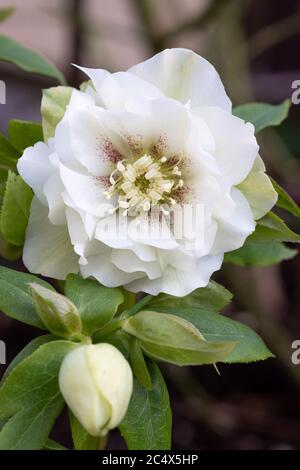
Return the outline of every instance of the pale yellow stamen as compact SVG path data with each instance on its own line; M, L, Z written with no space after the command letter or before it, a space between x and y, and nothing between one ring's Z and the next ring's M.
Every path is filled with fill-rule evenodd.
M111 185L104 193L108 200L115 194L118 195L118 206L123 210L122 215L131 215L133 211L142 211L146 212L150 210L152 206L159 204L176 204L175 198L170 197L172 190L183 186L183 180L177 177L182 175L178 165L168 164L168 157L161 157L158 161L150 155L145 154L133 163L131 159L127 164L125 159L117 163L116 168L111 174L109 178ZM168 214L167 210L163 208L163 213ZM178 164L181 160L177 160Z

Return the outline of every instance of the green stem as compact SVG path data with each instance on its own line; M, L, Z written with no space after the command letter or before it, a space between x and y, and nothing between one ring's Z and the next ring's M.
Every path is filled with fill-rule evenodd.
M96 343L103 341L103 339L107 338L110 334L117 330L121 328L122 324L122 322L120 319L116 319L111 322L104 327L100 330L95 333L93 337L93 342Z
M136 314L137 313L152 300L153 296L149 295L147 295L144 297L130 309L126 310L121 314L120 319L125 319Z
M107 446L108 438L108 434L103 435L105 436L100 436L99 439L98 446L98 450L105 450Z

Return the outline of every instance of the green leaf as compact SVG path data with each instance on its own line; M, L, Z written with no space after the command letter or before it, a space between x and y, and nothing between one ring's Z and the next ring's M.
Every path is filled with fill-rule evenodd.
M17 149L15 149L4 135L0 133L0 170L7 173L8 170L15 170L17 161L21 154Z
M43 90L43 96L41 106L42 123L44 139L47 142L49 138L54 136L55 129L57 125L63 117L70 100L73 88L64 86L58 86Z
M74 343L63 341L54 341L42 346L18 365L7 377L0 389L0 418L9 418L0 433L0 450L34 450L43 448L53 425L56 419L63 409L63 400L59 390L58 381L58 375L61 363L66 354L75 347Z
M135 376L142 386L143 386L147 389L151 389L152 385L151 378L147 366L141 347L140 341L135 338L133 338L131 342L130 351L130 362L133 372Z
M43 141L43 137L42 126L38 123L26 121L18 120L10 120L8 127L8 136L11 143L18 151L22 153L26 148L32 146L39 141Z
M8 172L6 172L4 181L1 181L0 184L0 208L2 204L5 192L6 183L8 175ZM0 175L1 177L4 173L4 172L0 170Z
M2 22L9 18L14 12L15 11L15 7L5 7L0 9L0 22Z
M277 206L286 210L296 217L300 217L300 208L287 192L273 179L271 178L272 183L274 188L278 195L278 197Z
M235 347L235 343L231 341L211 342L206 341L201 332L191 322L172 314L172 308L168 315L152 311L142 311L124 321L121 327L127 332L140 340L143 351L150 357L178 365L193 365L212 364L224 360Z
M132 337L122 330L117 330L105 338L105 340L102 338L98 340L97 335L98 337L97 332L93 337L93 342L95 343L102 342L106 341L104 342L111 344L117 348L123 355L127 360L129 360L130 352L131 338Z
M7 368L2 378L2 383L13 369L19 365L23 360L34 352L41 346L52 341L54 341L58 339L58 338L53 335L49 334L46 334L35 338L23 348L11 362Z
M300 242L300 236L288 228L286 224L278 216L270 212L257 222L255 232L248 238L243 246L239 249L225 254L224 261L230 263L242 266L262 266L260 267L270 266L292 258L297 254L297 250L290 249L281 242Z
M220 362L229 363L236 363L249 362L267 359L273 356L262 340L259 335L246 325L219 314L211 312L200 311L194 308L178 309L164 307L160 309L160 313L170 314L177 316L193 324L202 334L207 341L212 342L234 342L236 346L229 355L228 355Z
M257 133L268 127L281 125L280 124L287 118L291 104L290 100L286 100L278 105L273 105L265 103L251 103L242 105L234 108L233 113L236 116L246 121L247 122L251 122L255 127L256 134Z
M271 212L268 213L268 214L258 221L256 227L255 231L248 239L249 241L262 242L262 243L267 242L275 241L284 242L300 242L300 236L291 230L278 216Z
M0 234L0 256L10 261L15 261L19 259L22 255L22 247L19 247L8 242L5 239L1 233ZM0 221L1 219L1 212L0 214Z
M14 40L6 36L0 35L0 60L6 61L12 63L26 72L39 74L57 79L62 84L66 83L63 74L52 64L34 51L23 46Z
M45 450L55 450L53 451L60 450L68 450L68 449L52 439L47 439L45 444L43 448Z
M152 299L147 305L147 309L156 310L162 307L176 307L180 308L191 307L200 308L206 310L219 311L231 302L232 295L226 288L214 281L210 281L207 287L197 289L187 296L183 297L177 297L165 294L160 294Z
M117 313L118 314L130 309L135 306L136 306L137 302L137 297L136 293L131 292L127 291L124 287L119 287L119 288L121 291L124 299L122 303L122 304L119 305Z
M285 260L289 260L297 255L298 251L287 247L283 244L281 242L273 241L261 243L252 242L246 239L244 246L237 250L225 254L224 261L225 262L242 266L256 266L265 267L280 263Z
M69 418L74 446L76 450L98 450L99 446L99 438L89 435L70 410L69 411Z
M29 283L35 282L50 289L54 289L51 285L35 276L10 269L0 265L0 310L8 316L27 324L44 329L45 328L38 316L34 306L30 290Z
M83 334L90 335L100 329L113 318L119 306L124 300L123 296L120 290L116 288L108 288L103 286L97 281L89 279L84 279L78 275L70 274L67 278L65 290L66 295L78 308L81 317L83 328Z
M171 442L172 416L170 407L168 391L161 373L157 365L153 362L149 360L148 366L153 386L152 390L147 390L137 381L134 382L134 389L127 413L120 426L120 430L127 444L129 450L170 450Z
M33 195L32 191L20 177L12 172L9 172L4 195L0 218L0 223L1 231L6 241L16 246L23 246L25 238L25 234L28 223L30 211L30 207Z

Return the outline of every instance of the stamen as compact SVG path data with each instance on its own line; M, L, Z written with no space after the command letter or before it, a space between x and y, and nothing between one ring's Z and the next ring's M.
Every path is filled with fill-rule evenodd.
M172 205L176 204L176 200L172 195L172 191L182 187L184 183L182 178L179 179L181 172L178 165L182 159L176 156L171 158L164 156L157 160L150 155L145 154L134 162L131 160L126 161L126 159L118 162L115 169L111 174L109 178L111 185L109 189L104 192L105 198L110 199L114 194L118 194L118 206L122 211L123 216L130 215L135 211L149 211L151 207L158 204L165 216L169 215L168 210L162 208L163 203Z
M125 167L122 162L118 162L117 164L117 168L122 174L125 170Z
M154 169L152 170L151 170L145 174L145 178L149 180L153 178L159 177L160 176L160 172L158 170Z

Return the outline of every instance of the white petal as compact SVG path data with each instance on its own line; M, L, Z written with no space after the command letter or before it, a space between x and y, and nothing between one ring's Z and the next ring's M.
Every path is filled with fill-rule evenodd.
M206 60L192 51L185 49L167 49L148 60L129 69L130 72L153 84L163 92L167 96L180 101L185 104L189 103L192 108L198 106L217 106L227 111L231 111L231 102L227 96L219 76L214 67Z
M66 215L68 218L68 209L74 209L74 211L78 217L79 217L84 228L82 229L85 231L86 235L87 238L91 239L94 233L96 226L97 222L97 218L94 216L84 211L79 209L75 203L71 198L69 194L65 191L63 194L63 199L66 206Z
M111 256L112 250L99 242L98 243L94 242L90 256L86 255L88 261L87 265L81 266L81 272L84 278L91 277L91 276L107 287L116 287L127 283L145 276L146 275L142 272L127 273L117 268L111 261Z
M131 250L141 260L147 262L152 262L157 259L156 250L151 246L132 240L129 236L126 223L129 219L124 217L117 212L110 216L103 218L97 225L95 232L95 238L111 248L119 250Z
M88 238L84 225L80 216L76 211L68 207L66 209L66 215L68 227L68 230L71 242L74 247L74 250L86 263L85 252L86 245L89 239Z
M142 291L152 295L157 295L161 292L180 297L187 295L197 288L201 287L205 287L208 283L211 276L214 272L220 269L223 259L223 255L219 255L215 256L209 256L201 257L197 262L196 267L192 274L190 272L177 270L169 266L164 272L163 277L154 280L150 280L146 278L141 279L130 283L125 286L129 291L136 292Z
M55 132L55 151L59 158L59 161L64 162L69 162L74 160L73 144L71 138L71 133L70 116L75 115L79 113L83 110L90 109L94 105L94 101L91 97L84 93L74 89L71 96L69 104L66 109L64 116L61 120L56 127Z
M111 260L114 265L121 270L127 273L143 272L147 275L149 279L154 279L159 277L163 274L159 263L157 260L154 262L145 262L138 258L132 251L126 250L112 250Z
M111 415L111 407L109 402L103 397L99 398L99 392L95 384L95 379L91 371L87 346L82 346L75 349L64 358L59 374L59 386L65 400L70 408L77 418L92 436L99 436L101 430L110 419Z
M119 211L104 218L100 221L97 224L95 232L95 238L99 241L111 248L120 249L128 249L134 246L133 241L129 238L126 223L128 219L121 216Z
M44 185L48 179L56 170L50 162L49 157L54 149L49 146L53 144L53 140L49 139L48 145L42 142L38 142L32 147L28 147L24 152L22 156L19 160L17 166L19 173L27 184L32 188L34 192L41 202L47 205L47 201L43 191Z
M105 104L108 109L123 109L129 111L135 110L137 105L140 109L140 102L145 101L163 96L162 92L157 88L148 82L128 72L120 72L109 75L105 79L101 87L101 96Z
M96 176L98 175L102 176L109 175L112 169L112 164L105 151L106 140L112 136L105 134L105 127L103 127L103 121L104 111L96 107L90 98L84 93L74 90L72 94L71 100L64 117L57 127L55 137L55 148L61 162L74 165L76 161L90 172Z
M74 252L66 226L59 226L51 224L48 218L48 210L39 201L35 196L32 202L30 213L29 223L27 228L26 237L23 254L23 260L24 264L30 272L58 279L65 279L68 273L78 273L78 258Z
M149 116L143 115L139 115L135 113L123 111L107 111L101 115L100 114L101 122L102 139L107 142L119 152L119 160L131 156L135 157L149 151L151 145L159 136L156 126L156 122L150 119ZM114 159L116 163L116 158Z
M92 375L99 394L109 403L110 407L111 418L107 425L107 429L112 429L120 424L126 412L132 392L133 382L132 372L129 364L119 350L110 344L103 343L87 347L87 351L88 365Z
M201 117L205 120L214 139L216 147L214 154L219 166L221 173L222 182L227 187L241 183L245 179L249 173L257 156L259 148L254 133L254 126L250 123L246 123L242 120L220 109L219 108L198 108L193 110L194 114Z
M157 137L161 139L162 151L165 156L169 155L180 154L184 150L191 124L189 111L183 105L172 99L164 98L152 100L149 106L152 120L155 124Z
M251 209L247 200L241 192L237 188L232 188L231 192L231 196L236 205L233 213L229 218L218 220L218 229L214 245L211 251L212 254L224 253L230 251L240 248L244 243L246 239L255 229L255 223Z
M65 210L65 205L62 196L63 190L64 192L64 187L61 181L58 170L47 180L44 186L43 191L49 208L49 212L48 216L51 223L58 225L63 225L66 223Z
M180 270L193 272L195 268L196 262L196 258L193 253L186 251L188 250L177 248L170 250L157 250L159 259L162 266L165 268L168 266L171 266Z
M103 69L98 69L82 67L77 65L74 66L78 68L78 69L85 73L92 81L95 88L99 96L101 95L101 91L104 80L111 74L109 72Z
M136 217L128 222L128 233L131 240L137 243L144 245L148 245L151 247L157 247L155 248L170 250L176 248L178 244L171 230L168 218L163 219L163 223L153 220L149 221L147 217Z
M111 207L104 195L105 188L101 179L74 171L62 164L60 164L60 175L63 183L71 198L80 210L81 209L92 215L103 217Z

